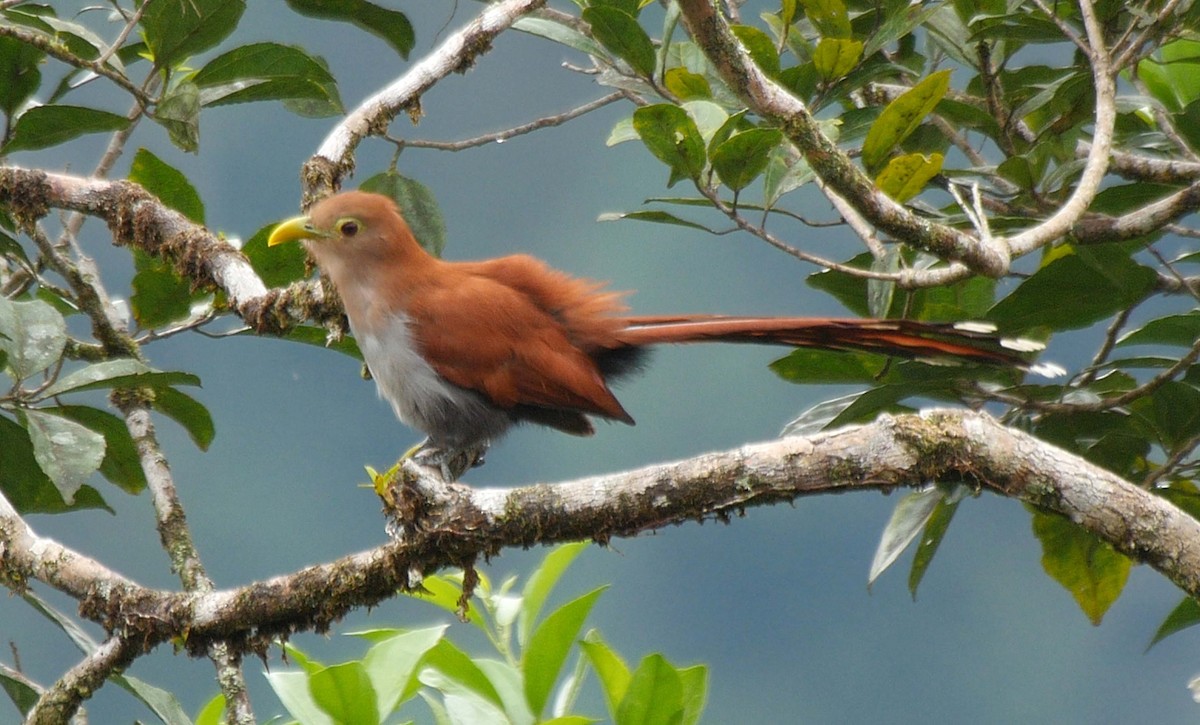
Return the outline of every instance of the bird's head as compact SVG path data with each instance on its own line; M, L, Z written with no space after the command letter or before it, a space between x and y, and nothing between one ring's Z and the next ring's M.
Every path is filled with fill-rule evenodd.
M269 246L295 241L302 241L318 264L337 284L342 271L362 272L389 263L409 264L425 255L392 200L382 195L359 191L347 191L327 198L314 205L307 216L296 217L283 222L274 229L267 240Z

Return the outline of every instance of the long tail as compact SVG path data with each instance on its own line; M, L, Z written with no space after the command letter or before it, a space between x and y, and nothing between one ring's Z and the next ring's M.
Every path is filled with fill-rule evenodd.
M641 316L622 318L627 326L617 333L619 342L636 347L667 343L716 342L776 344L841 351L863 351L937 362L956 360L1017 368L1050 377L1062 375L1066 371L1052 363L1031 363L1025 356L1045 348L1041 343L1029 339L1001 337L988 323L931 323L894 319L822 318L778 318L719 316Z

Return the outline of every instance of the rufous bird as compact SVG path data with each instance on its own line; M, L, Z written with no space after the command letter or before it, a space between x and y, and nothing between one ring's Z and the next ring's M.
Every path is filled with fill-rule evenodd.
M774 344L837 350L860 350L907 358L954 359L1049 373L1053 366L1031 366L1020 354L1041 348L1040 343L1001 338L980 323L934 324L905 320L691 315L626 316L621 293L605 290L601 283L572 277L527 254L480 261L447 261L432 256L420 246L391 199L381 195L352 191L331 196L313 206L309 215L286 220L271 232L269 246L300 240L339 293L353 333L379 391L403 422L426 433L429 445L444 450L482 449L516 424L530 422L584 437L594 432L590 416L633 425L635 421L610 390L610 383L641 368L649 346L667 343L720 342Z

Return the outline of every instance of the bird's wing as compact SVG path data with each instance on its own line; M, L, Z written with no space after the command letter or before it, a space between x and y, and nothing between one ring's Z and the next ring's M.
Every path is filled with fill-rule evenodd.
M561 323L551 314L534 303L529 296L495 280L480 275L463 274L453 284L443 285L421 296L410 310L419 346L437 373L456 385L482 393L497 406L509 409L522 405L588 413L632 423L632 418L614 397L591 357L572 344Z

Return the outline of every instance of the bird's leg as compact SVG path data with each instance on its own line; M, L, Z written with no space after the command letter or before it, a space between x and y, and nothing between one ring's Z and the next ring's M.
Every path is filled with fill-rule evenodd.
M402 458L412 460L420 465L437 468L446 482L456 481L469 469L483 464L485 452L489 446L484 442L462 449L444 448L433 443L428 438L407 451Z

